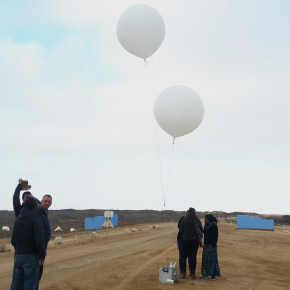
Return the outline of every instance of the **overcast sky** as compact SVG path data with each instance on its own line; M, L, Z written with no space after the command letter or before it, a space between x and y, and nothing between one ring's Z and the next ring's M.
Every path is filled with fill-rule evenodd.
M116 25L119 17L125 9L135 4L148 4L148 1L92 0L7 1L0 0L0 158L1 210L12 210L12 196L19 178L28 179L32 187L31 192L40 199L45 193L53 196L52 209L74 208L79 209L101 208L106 209L163 209L163 196L152 119L152 107L143 60L130 54L119 44L116 34ZM166 31L164 42L148 63L149 84L154 100L166 88L173 85L186 85L196 91L204 101L205 113L203 121L197 130L175 140L167 194L166 209L186 210L190 205L198 210L248 211L262 213L289 214L290 126L290 80L290 1L240 0L214 0L149 0L149 4L159 11L165 21ZM167 180L172 142L172 137L159 128L159 136L163 182Z

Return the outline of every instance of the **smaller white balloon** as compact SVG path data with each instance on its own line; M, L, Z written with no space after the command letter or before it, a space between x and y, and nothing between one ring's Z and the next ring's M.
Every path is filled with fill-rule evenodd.
M204 106L202 101L198 94L195 91L188 87L179 85L169 87L160 93L155 102L154 108L154 112L155 118L160 127L166 132L174 138L182 136L190 133L196 129L199 126L203 119L204 113Z
M147 5L142 4L138 4L130 7L123 12L118 21L117 26L117 36L119 41L123 48L132 54L143 59L146 59L155 53L161 45L165 36L165 24L163 19L159 12L153 8Z

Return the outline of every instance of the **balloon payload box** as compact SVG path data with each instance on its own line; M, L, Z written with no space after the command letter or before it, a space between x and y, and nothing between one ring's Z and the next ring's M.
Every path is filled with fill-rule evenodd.
M162 283L168 283L168 280L173 280L175 283L177 280L177 268L175 267L176 263L171 262L169 266L168 263L168 257L167 259L167 266L160 267L159 270L159 281Z

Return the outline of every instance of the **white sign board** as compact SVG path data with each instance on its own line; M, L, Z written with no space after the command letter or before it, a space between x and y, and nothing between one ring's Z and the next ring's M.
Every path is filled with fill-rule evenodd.
M113 211L106 211L105 210L104 215L106 219L111 219L112 218L114 214Z

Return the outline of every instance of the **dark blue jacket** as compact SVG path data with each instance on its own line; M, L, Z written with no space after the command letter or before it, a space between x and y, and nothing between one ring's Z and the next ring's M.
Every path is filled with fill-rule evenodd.
M178 231L177 240L179 242L183 241L183 237L181 233L179 232ZM186 216L182 216L179 220L178 225L178 230L180 227L181 223L185 217Z
M40 259L44 259L46 255L46 248L44 244L44 233L43 220L38 214L36 210L32 209L23 208L20 213L14 224L14 226L11 241L12 244L15 248L15 254L30 255L39 255Z
M44 235L45 245L47 248L47 245L50 239L51 235L51 231L49 222L47 214L42 208L39 204L38 207L38 211L37 209L38 214L42 217L44 226Z
M204 245L211 245L213 249L214 247L215 249L218 239L218 227L216 223L211 223L211 225L206 227L205 225L204 230Z

